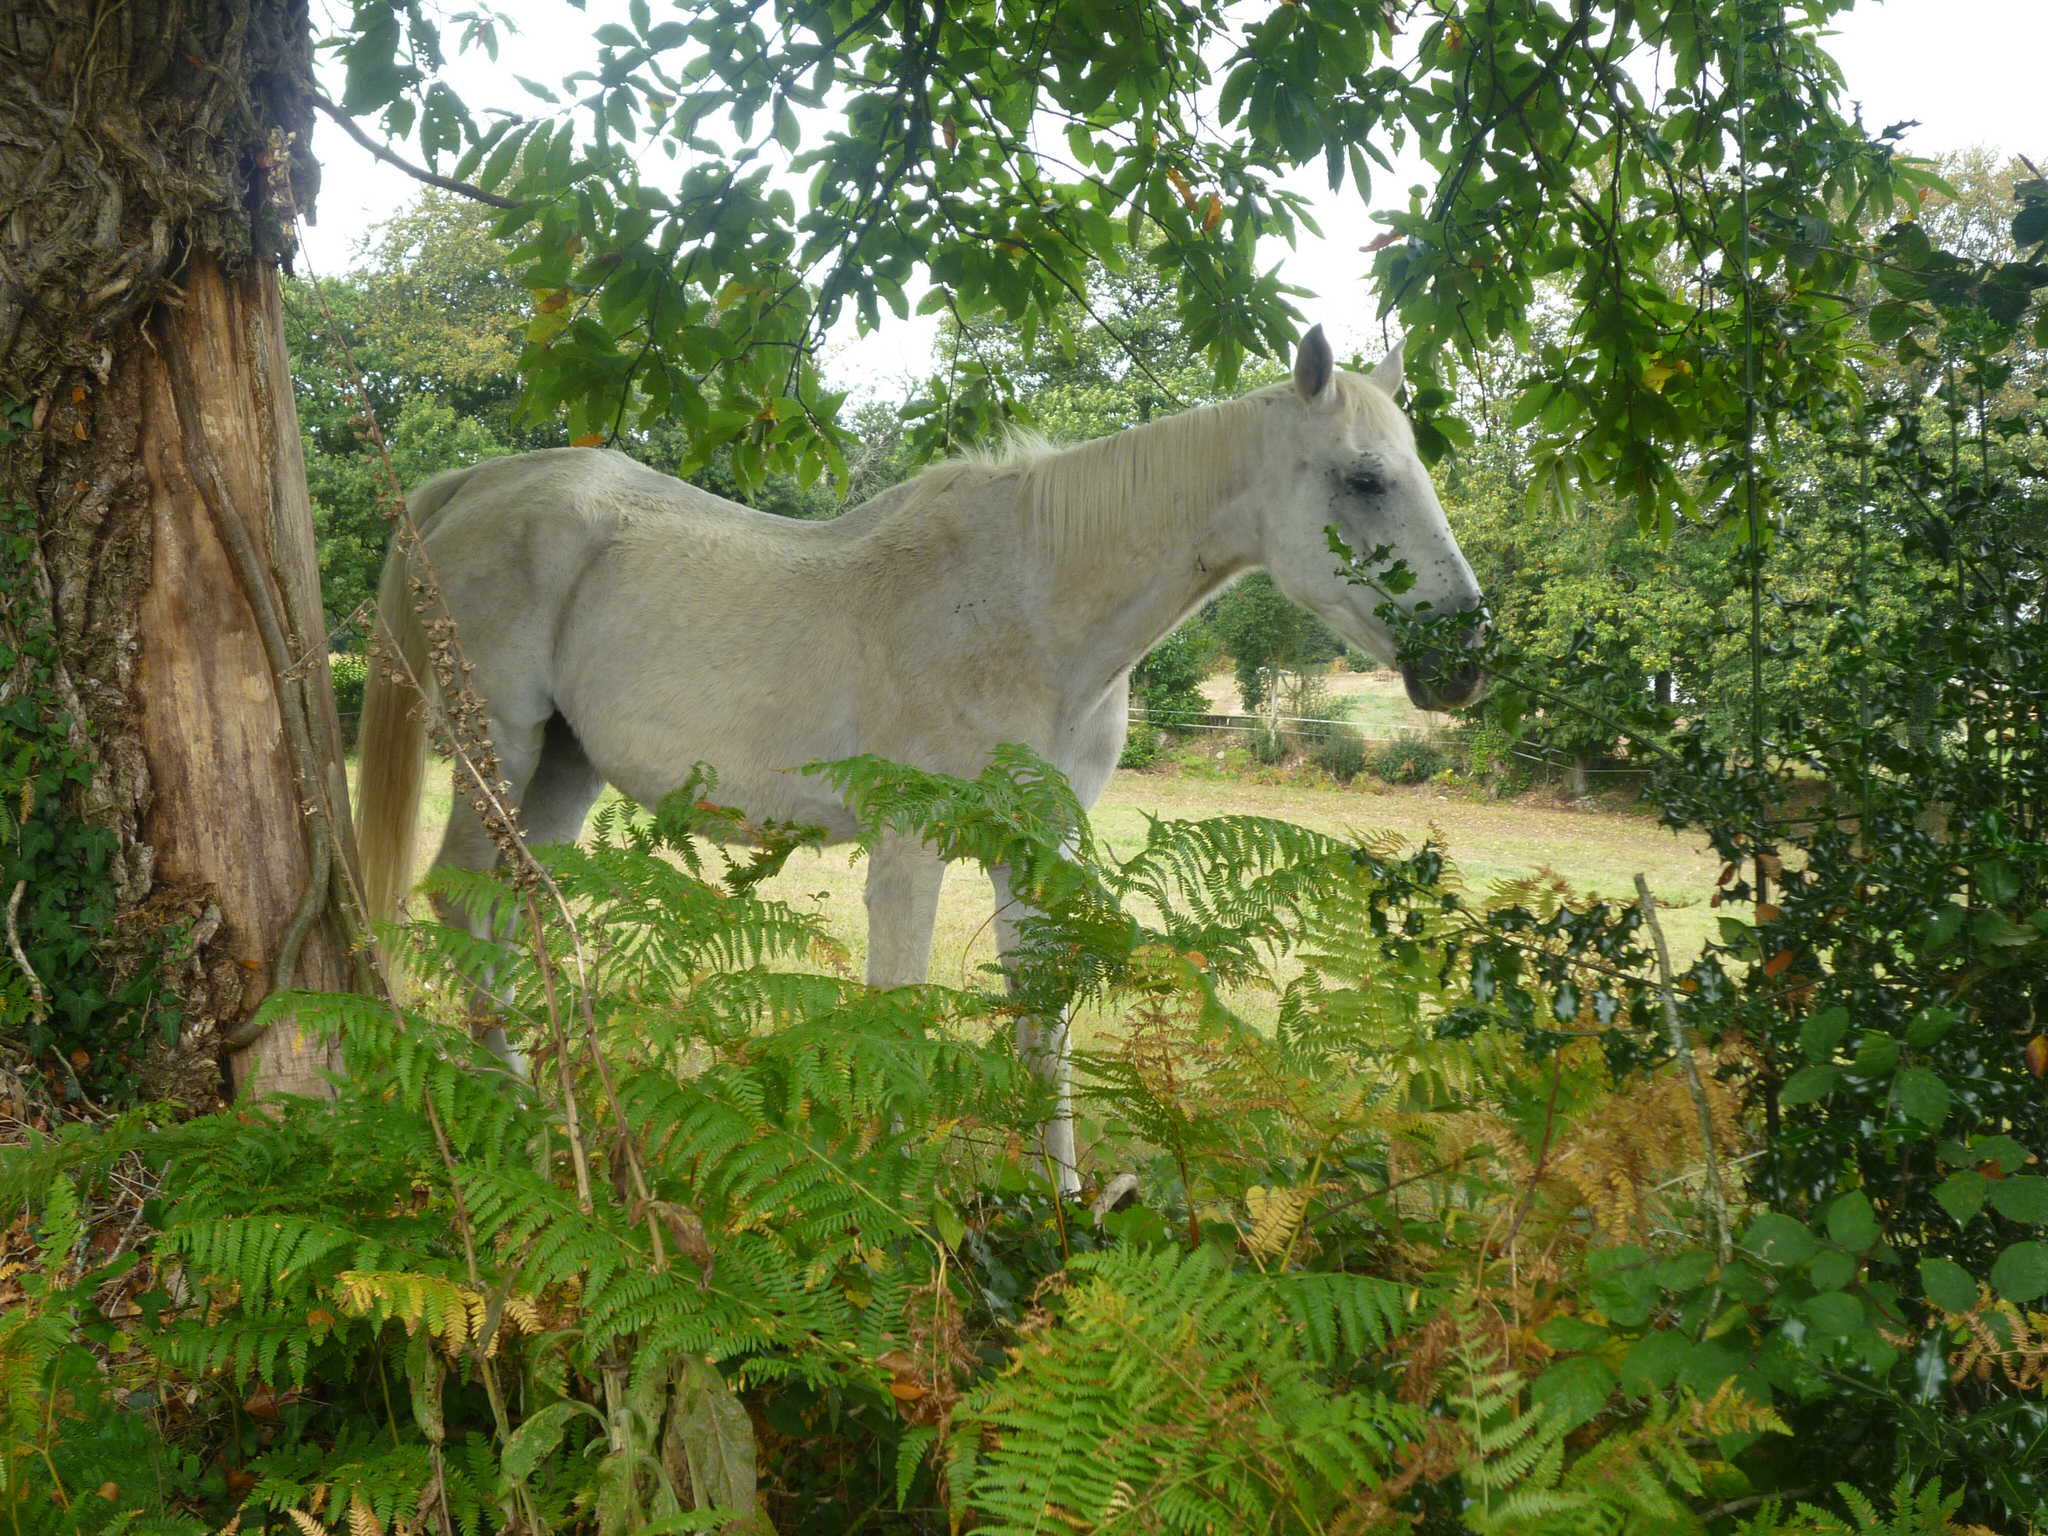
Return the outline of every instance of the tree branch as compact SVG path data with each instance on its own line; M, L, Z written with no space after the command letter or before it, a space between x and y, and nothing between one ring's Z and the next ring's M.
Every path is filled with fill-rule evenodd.
M472 184L439 175L410 163L366 134L353 119L318 92L309 93L311 104L337 123L348 136L372 155L424 183L502 209L511 210L522 206L519 202L487 191Z

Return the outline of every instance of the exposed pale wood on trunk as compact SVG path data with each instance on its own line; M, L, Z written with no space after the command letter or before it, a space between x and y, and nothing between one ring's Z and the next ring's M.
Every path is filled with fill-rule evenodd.
M225 920L215 943L226 945L245 972L244 1014L279 984L345 989L350 983L348 960L332 922L318 922L301 950L296 978L279 978L273 970L283 934L305 894L310 871L308 814L295 788L277 689L239 573L222 541L201 483L208 455L226 481L225 515L239 519L254 547L281 578L270 599L282 612L320 615L312 525L282 343L275 275L263 268L232 279L205 257L187 269L183 304L161 311L150 333L156 347L143 362L143 463L153 537L151 580L139 617L145 644L138 676L141 735L155 792L144 827L160 881L201 885L211 890ZM320 1093L330 1054L286 1030L276 1030L232 1061L237 1091ZM313 688L326 744L337 741L323 634L290 633L294 661ZM193 386L205 441L194 444L182 430L171 394L181 380ZM339 762L330 762L330 807L345 818L345 799L331 788Z

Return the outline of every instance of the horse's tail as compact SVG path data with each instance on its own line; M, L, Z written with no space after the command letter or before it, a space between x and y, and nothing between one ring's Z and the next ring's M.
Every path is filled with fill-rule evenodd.
M410 885L426 745L425 702L407 677L431 691L433 685L427 658L427 637L411 588L409 564L396 538L387 553L378 592L374 632L379 650L387 647L391 655L374 660L367 678L360 719L357 830L367 912L372 921L392 921ZM465 468L438 475L415 490L407 500L414 525L423 531L444 505L461 489L472 469Z

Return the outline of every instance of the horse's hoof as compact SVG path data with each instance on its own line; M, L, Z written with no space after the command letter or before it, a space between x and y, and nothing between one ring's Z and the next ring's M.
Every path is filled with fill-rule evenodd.
M1140 1181L1135 1172L1125 1171L1116 1175L1106 1183L1089 1208L1094 1225L1100 1226L1107 1215L1122 1210L1135 1203Z

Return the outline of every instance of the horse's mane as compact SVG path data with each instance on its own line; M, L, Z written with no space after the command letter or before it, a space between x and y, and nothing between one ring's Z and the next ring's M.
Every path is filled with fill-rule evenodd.
M1295 390L1292 382L1281 382L1227 402L1201 406L1081 444L1060 446L1034 433L1019 431L992 449L973 451L930 467L912 482L905 508L922 505L967 481L1014 476L1018 487L1017 508L1024 521L1062 553L1090 547L1106 535L1119 532L1177 542L1195 534L1194 522L1224 496L1241 489L1257 457L1247 451L1260 440L1266 409ZM1405 415L1389 396L1361 375L1339 370L1332 375L1340 410L1376 433L1406 443L1411 433Z

